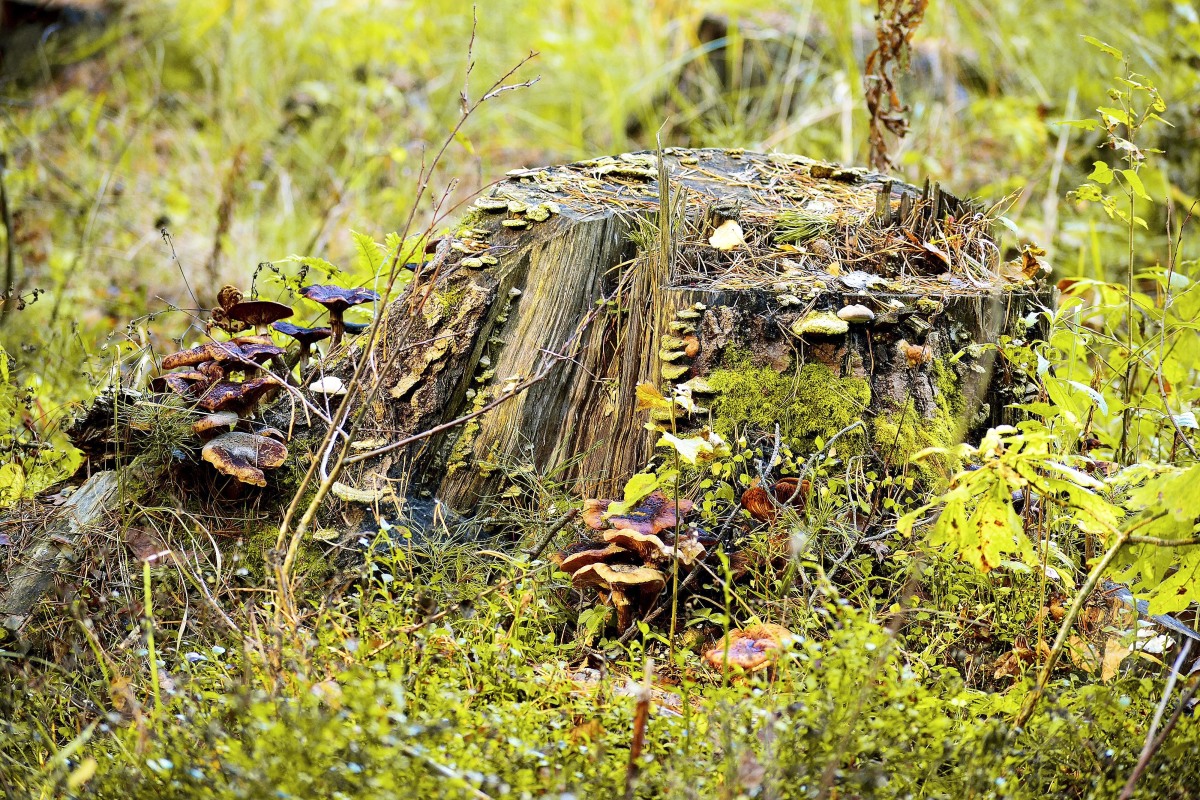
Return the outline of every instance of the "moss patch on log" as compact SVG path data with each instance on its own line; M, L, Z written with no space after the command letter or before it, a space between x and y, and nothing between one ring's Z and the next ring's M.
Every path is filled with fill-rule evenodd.
M882 411L874 418L871 428L872 442L880 456L892 466L909 465L922 484L931 488L943 487L961 467L961 461L951 450L961 440L963 403L962 394L953 368L940 359L934 359L929 365L934 391L935 407L931 415L924 415L919 412L913 399L909 398L902 408ZM913 463L912 457L926 448L944 448L946 452L930 454Z
M804 448L815 449L817 439L825 441L855 421L863 418L870 403L871 392L868 380L851 377L838 377L825 365L817 363L804 364L799 370L781 373L769 366L755 366L751 355L744 351L732 350L724 356L721 366L705 378L717 394L711 404L715 430L724 436L732 435L738 426L772 432L779 423L781 436L794 440ZM862 453L866 444L866 435L857 429L839 440L841 452L849 454Z

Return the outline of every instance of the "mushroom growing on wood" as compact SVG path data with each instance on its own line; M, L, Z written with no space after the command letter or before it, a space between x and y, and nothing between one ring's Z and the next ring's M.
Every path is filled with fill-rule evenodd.
M237 413L230 411L213 412L199 418L192 426L193 433L203 439L207 439L221 432L228 432L238 423L240 418Z
M623 632L631 623L635 615L639 615L648 610L667 583L664 574L656 569L625 564L592 563L576 571L572 577L572 584L579 589L594 587L608 592L611 604L617 609L619 630Z
M331 285L311 285L301 290L301 295L310 300L326 307L329 313L330 325L332 332L331 346L337 347L345 333L344 313L348 308L365 303L377 301L381 298L375 291L363 288L348 289Z
M218 342L212 341L164 357L161 363L161 369L168 370L186 366L195 366L208 362L223 363L233 361L249 363L250 359L244 351L236 344L232 342Z
M704 654L705 659L713 668L722 669L726 664L748 672L758 671L767 668L792 637L791 632L779 625L764 623L750 628L732 630L713 647Z
M185 371L169 373L152 378L149 383L149 388L153 391L159 393L172 392L186 398L192 398L198 387L209 382L210 378L202 372L195 370L185 370Z
M240 432L229 432L215 438L202 447L202 459L212 464L221 472L234 478L243 483L260 486L267 485L263 468L274 468L283 464L287 457L287 449L282 443L258 434Z

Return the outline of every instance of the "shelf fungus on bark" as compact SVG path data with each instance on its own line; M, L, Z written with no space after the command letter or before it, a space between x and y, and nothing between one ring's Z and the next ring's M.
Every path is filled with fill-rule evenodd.
M286 446L271 438L253 433L229 432L210 440L202 449L201 456L223 474L228 475L243 483L259 486L266 486L266 478L263 470L277 467L283 464L288 455Z

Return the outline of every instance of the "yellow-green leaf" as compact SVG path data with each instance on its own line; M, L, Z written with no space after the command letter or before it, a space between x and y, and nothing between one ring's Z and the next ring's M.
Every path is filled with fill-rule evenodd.
M1103 162L1095 160L1093 172L1087 177L1091 180L1102 185L1108 185L1113 180L1114 174L1111 168Z

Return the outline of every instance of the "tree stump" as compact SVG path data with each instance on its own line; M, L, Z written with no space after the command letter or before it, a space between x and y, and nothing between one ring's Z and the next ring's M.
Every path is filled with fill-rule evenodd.
M486 194L388 310L377 344L376 369L401 347L359 435L371 450L501 402L481 415L407 448L357 460L344 479L359 488L403 480L406 490L429 492L460 512L507 491L524 469L552 475L586 496L611 496L652 458L657 435L645 430L646 412L637 410L636 385L647 381L664 391L690 391L703 410L674 423L685 430L711 426L725 437L772 436L777 423L784 439L812 451L858 419L864 422L837 442L839 457L869 459L900 470L920 451L943 446L1006 419L1006 406L1022 397L1024 386L992 368L998 336L1025 337L1029 314L1054 299L1030 280L1037 264L1003 264L983 212L929 184L922 189L877 174L792 156L725 150L666 149L661 167L670 185L659 187L660 166L655 152L632 153L542 169L517 170ZM933 455L912 465L916 478L936 482L956 467L952 455Z

